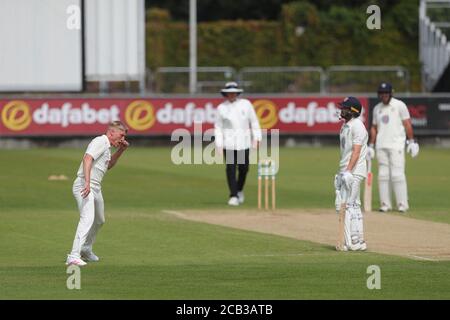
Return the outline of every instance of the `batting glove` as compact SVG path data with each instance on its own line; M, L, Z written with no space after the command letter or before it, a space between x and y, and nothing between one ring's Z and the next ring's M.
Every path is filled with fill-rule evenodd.
M412 139L407 141L407 146L406 150L408 154L409 152L413 158L417 156L419 153L419 144Z
M346 171L342 173L341 174L341 180L343 184L347 190L350 190L354 179L353 175L350 171Z
M342 201L341 196L341 194L339 190L335 190L335 205L336 213L339 213L340 211Z
M334 178L334 184L335 190L339 191L341 188L341 184L342 184L340 175L338 174L336 174Z
M370 143L367 149L367 160L372 159L375 157L375 153L374 144Z

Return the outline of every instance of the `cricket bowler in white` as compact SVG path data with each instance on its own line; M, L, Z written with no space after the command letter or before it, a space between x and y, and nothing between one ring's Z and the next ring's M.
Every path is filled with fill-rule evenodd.
M406 151L410 153L413 158L417 156L419 152L419 146L414 140L413 130L409 113L406 104L392 96L393 89L390 83L381 83L378 89L378 94L381 101L374 107L372 125L370 132L370 140L368 154L369 158L374 158L376 153L379 167L378 174L380 205L380 211L385 212L392 210L391 193L391 185L394 192L398 211L404 214L409 208L405 170L405 140L407 145Z
M80 214L80 218L76 232L71 253L67 256L66 265L75 265L82 266L86 265L86 261L91 262L96 262L100 259L93 253L92 248L98 231L105 221L104 214L104 203L101 188L101 183L106 171L112 168L116 163L119 158L129 145L125 139L128 129L121 121L114 121L108 127L106 134L97 137L92 140L88 146L78 171L73 186L73 194L76 200ZM113 146L117 148L116 152L111 156L110 146Z
M345 251L350 250L354 251L359 250L366 250L367 246L364 239L363 220L360 197L360 187L362 182L366 177L367 173L366 154L367 150L368 134L364 124L360 118L362 107L358 99L352 97L348 97L338 104L341 110L339 117L345 121L340 130L340 156L339 173L335 176L336 200L336 209L339 210L342 201L346 201L346 208L344 222L344 234L345 242L343 247L336 249ZM341 194L345 194L346 198L341 200Z

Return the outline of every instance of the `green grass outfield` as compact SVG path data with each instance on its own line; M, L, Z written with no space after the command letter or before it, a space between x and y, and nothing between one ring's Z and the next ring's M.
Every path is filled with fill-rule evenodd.
M416 261L403 258L366 252L338 253L328 246L282 237L181 220L161 210L217 209L226 207L227 195L224 167L220 165L173 165L170 160L170 148L130 148L112 171L106 175L103 185L105 203L106 223L98 235L95 251L101 258L102 262L88 264L81 272L81 290L67 290L65 258L71 247L79 215L70 189L84 150L70 149L0 150L0 299L450 299L450 261ZM281 166L277 181L277 204L283 208L334 208L333 178L338 160L338 148L297 148L280 150ZM411 209L409 216L450 224L450 150L423 148L417 159L407 158L407 174ZM248 177L245 209L256 208L256 169L253 165ZM381 290L369 290L366 286L369 265L378 265L381 269ZM47 181L50 174L65 174L69 181Z

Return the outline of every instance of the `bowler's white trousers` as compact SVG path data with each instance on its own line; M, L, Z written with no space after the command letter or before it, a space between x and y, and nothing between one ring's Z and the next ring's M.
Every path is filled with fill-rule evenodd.
M82 198L81 192L84 187L84 179L78 177L74 182L73 187L73 194L76 200L80 214L80 218L74 240L72 250L69 256L73 258L80 258L81 251L90 252L95 241L96 235L99 230L105 221L104 214L104 203L101 190L101 186L91 183L90 192L86 198Z

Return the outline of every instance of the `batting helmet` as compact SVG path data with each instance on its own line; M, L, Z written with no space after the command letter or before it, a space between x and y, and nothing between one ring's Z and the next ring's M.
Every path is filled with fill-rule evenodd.
M341 117L347 120L350 120L351 118L355 118L360 116L362 110L362 106L360 102L357 98L350 96L351 97L346 97L343 101L338 103L339 108L340 106L341 112Z

